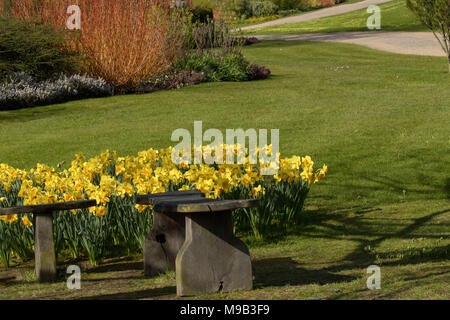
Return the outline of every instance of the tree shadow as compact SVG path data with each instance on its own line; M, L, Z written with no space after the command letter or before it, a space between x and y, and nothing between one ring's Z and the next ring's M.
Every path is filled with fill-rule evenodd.
M142 275L128 276L123 276L105 277L99 278L85 279L85 278L81 281L86 282L93 282L91 283L100 282L110 281L121 280L139 280L144 279L143 271L142 270Z
M346 269L350 269L363 266L367 266L370 264L374 264L377 257L376 255L368 253L366 248L375 248L384 241L390 238L398 238L411 239L411 233L431 220L443 214L450 212L450 209L446 209L440 211L434 212L422 217L415 219L413 223L398 231L391 233L379 234L371 234L379 236L372 240L364 239L363 236L372 235L369 233L364 233L364 228L361 228L359 244L356 249L342 259L344 261L352 261L351 263L327 268L325 270L332 272L338 272ZM416 264L435 261L448 261L450 252L450 246L445 246L433 248L428 252L421 254L420 248L417 250L406 250L381 254L387 256L392 255L405 256L397 260L390 262L383 263L383 265L401 265ZM426 237L439 238L447 235L432 235L434 236L425 235ZM322 237L326 237L325 233Z
M450 209L446 209L415 218L365 218L365 214L375 211L380 211L380 208L354 207L350 209L343 209L344 213L350 211L357 214L357 216L349 216L345 214L338 214L339 210L332 211L328 209L313 210L308 212L309 217L304 221L304 225L283 234L279 233L270 237L266 242L271 243L282 241L290 235L296 235L309 238L340 240L345 239L357 242L357 247L351 252L340 259L343 263L333 265L320 270L310 271L303 271L307 274L315 273L320 277L328 278L330 273L359 268L365 268L379 259L386 260L382 264L386 266L417 264L429 262L446 261L450 258L450 246L446 245L430 248L420 247L396 250L376 254L374 249L384 241L390 239L403 239L408 240L414 238L441 239L449 236L444 232L426 233L417 233L416 231L437 217L449 213ZM257 267L265 267L259 262L255 262L255 272L259 273ZM296 272L295 262L291 262L290 268ZM444 221L438 225L442 228L447 225ZM317 278L312 274L312 280ZM284 266L289 269L285 261Z
M300 264L294 260L286 257L287 258L272 258L257 260L253 262L253 265L255 280L254 284L256 289L271 286L299 285L314 284L324 285L331 283L349 282L355 280L357 277L335 274L324 269L316 269L314 270L302 268Z
M431 277L441 276L443 275L450 274L450 270L447 270L449 269L444 267L442 268L435 268L437 269L436 272L433 272L429 274L419 276L409 277L404 278L404 281L417 280L429 279ZM439 270L440 269L442 270Z
M261 259L252 261L255 279L254 284L255 288L263 288L273 286L297 285L342 283L354 281L359 277L339 274L340 272L356 269L364 269L373 264L380 258L372 252L368 251L367 247L375 248L388 239L409 239L419 237L436 239L449 236L445 233L435 232L431 234L423 234L415 232L434 219L450 212L450 208L444 210L436 211L417 217L387 217L381 216L365 217L364 215L378 209L365 207L354 207L349 211L353 213L360 212L356 215L347 215L348 209L324 209L308 211L308 217L305 221L305 225L283 235L279 234L281 238L274 237L271 241L276 241L288 235L300 235L309 238L340 240L344 239L357 242L357 246L348 254L341 257L339 261L334 261L332 265L325 264L321 267L310 267L306 268L292 258L285 257ZM449 261L450 245L428 247L426 252L422 251L420 247L396 249L379 253L381 257L383 266L398 266L440 261ZM174 286L111 294L105 294L86 297L81 299L152 299L175 295L176 291ZM142 270L142 261L131 261L115 260L102 265L88 269L86 273L93 273ZM107 280L140 279L140 275L127 273L117 278L85 279L94 283ZM425 275L428 278L449 273L445 270ZM422 279L423 275L412 275L408 280ZM445 223L439 223L440 228L446 227ZM340 298L338 293L335 298Z
M0 108L0 123L4 121L9 123L13 122L17 122L22 123L30 121L34 121L38 119L44 119L53 117L62 114L66 114L69 109L72 113L74 112L73 103L82 105L77 112L84 113L85 111L85 106L88 106L95 100L110 98L112 97L99 97L97 98L77 99L49 105L40 105L32 107L28 107L13 109L8 110Z
M43 106L38 106L30 108L26 108L11 110L0 110L0 122L6 121L9 123L13 123L15 122L22 123L39 119L43 119L48 118L62 114L66 113L69 107L63 104L59 105Z
M395 250L375 254L366 248L376 248L385 240L394 238L407 239L422 237L437 239L449 236L444 233L440 234L418 234L414 232L437 217L449 213L450 209L433 212L417 218L383 218L382 221L376 222L376 217L365 221L364 214L376 210L353 208L353 212L360 211L361 215L351 217L333 214L328 210L319 210L318 215L304 227L288 234L298 234L309 238L342 240L344 235L348 240L359 242L357 247L348 254L340 259L343 263L337 263L317 269L303 269L300 264L291 258L276 258L253 261L255 280L255 288L262 288L270 286L321 284L348 282L355 280L352 276L336 274L343 271L361 268L365 270L369 265L374 264L378 259L387 260L382 262L382 266L398 266L443 261L448 261L450 257L450 245L427 248L420 247ZM428 276L447 274L450 271L442 271ZM409 281L420 279L420 275L408 278ZM392 220L392 224L386 223L386 219ZM389 228L387 231L383 229L387 224ZM340 221L341 225L333 224ZM340 298L339 293L334 298Z
M112 294L97 295L93 296L85 297L80 298L79 300L128 300L147 299L151 299L160 298L166 296L172 296L176 294L176 286L168 286L166 287L158 288L142 290L129 292L124 292Z
M288 41L284 40L275 40L261 39L261 42L258 43L250 46L247 46L246 49L254 49L256 50L264 48L274 48L278 49L281 48L285 48L297 46L317 46L317 42L310 41L304 40L292 40ZM253 35L248 35L248 37L253 37Z
M137 261L123 261L125 262L121 262L110 264L106 264L88 268L83 272L90 273L96 273L109 272L120 271L139 270L143 270L143 262L141 261L135 262Z

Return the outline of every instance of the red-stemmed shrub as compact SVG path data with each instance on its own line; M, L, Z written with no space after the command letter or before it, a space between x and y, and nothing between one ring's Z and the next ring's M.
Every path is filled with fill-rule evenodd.
M22 20L36 20L53 26L57 28L64 28L69 15L66 9L71 5L78 5L81 10L81 30L75 31L78 36L68 38L67 46L74 50L82 53L85 58L82 62L84 72L91 77L99 77L116 86L116 90L125 91L132 90L144 80L148 79L166 70L182 52L183 32L185 17L182 9L176 9L171 6L172 0L135 0L131 1L107 0L60 0L56 1L20 0L11 0L11 14Z

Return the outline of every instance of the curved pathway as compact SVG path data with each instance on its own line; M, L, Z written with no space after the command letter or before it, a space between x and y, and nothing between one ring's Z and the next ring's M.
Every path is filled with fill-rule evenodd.
M395 53L434 56L446 56L439 43L431 32L394 32L372 31L367 31L363 32L345 32L323 33L292 34L290 35L263 35L255 37L261 40L298 40L311 41L348 43L360 45L379 50Z
M255 25L240 28L239 30L246 30L276 25L295 22L300 22L312 20L341 14L366 8L372 5L376 5L392 1L393 0L367 0L351 4L344 4L322 9L313 11L314 12L306 13L300 15L283 18Z

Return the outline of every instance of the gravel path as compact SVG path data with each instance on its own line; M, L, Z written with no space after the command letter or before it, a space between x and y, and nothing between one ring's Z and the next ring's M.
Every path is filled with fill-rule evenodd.
M433 56L445 56L444 52L439 44L437 40L431 32L393 32L371 31L365 32L346 32L324 33L313 33L293 35L263 35L255 37L261 40L298 40L311 41L348 43L360 45L375 49L394 53L420 55Z
M278 25L287 23L308 21L321 18L350 12L369 7L371 5L376 5L392 1L393 0L367 0L351 4L344 4L322 9L313 11L314 12L306 13L300 15L283 18L255 25L240 28L240 30L246 30L258 28L268 26Z

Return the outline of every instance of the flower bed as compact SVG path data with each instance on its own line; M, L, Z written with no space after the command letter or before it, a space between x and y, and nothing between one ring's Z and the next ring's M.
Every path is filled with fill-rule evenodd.
M100 262L102 258L141 250L143 242L151 226L152 218L150 206L135 205L134 195L179 190L198 189L211 198L238 199L256 197L261 198L261 206L253 209L243 209L235 215L235 227L242 232L251 232L256 238L261 238L273 228L286 226L295 223L300 218L304 201L311 185L322 180L328 170L326 165L314 172L314 164L309 156L284 158L279 157L280 165L278 173L272 176L261 176L259 165L244 164L196 165L175 165L171 159L172 148L160 150L149 149L138 153L136 157L121 157L115 152L106 151L96 157L86 160L82 154L77 154L69 169L54 168L40 164L28 171L19 170L4 164L0 164L0 207L5 207L93 199L97 200L97 206L89 209L54 215L55 248L61 256L77 258L87 256L94 265ZM0 258L6 266L13 255L25 261L33 256L33 228L31 215L25 215L21 218L15 215L0 217Z
M66 102L72 100L108 96L115 94L151 92L164 89L173 89L208 81L242 81L264 79L269 75L268 69L253 65L245 59L242 53L243 39L235 39L227 26L221 22L198 16L199 12L186 8L173 8L171 0L139 0L133 1L79 0L74 3L68 0L54 1L24 0L11 0L7 11L0 10L0 28L5 30L0 36L0 110L7 110ZM66 30L67 9L72 3L78 6L83 23L79 30Z

